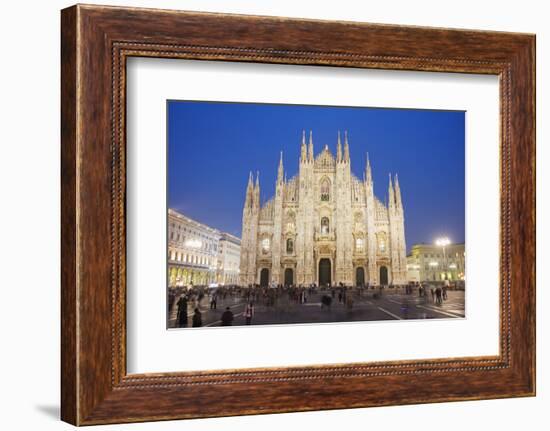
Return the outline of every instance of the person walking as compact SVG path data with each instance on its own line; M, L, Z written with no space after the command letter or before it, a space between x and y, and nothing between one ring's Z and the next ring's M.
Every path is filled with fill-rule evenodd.
M214 292L211 297L210 305L210 309L217 309L217 292Z
M222 315L221 320L221 326L232 326L232 321L233 323L234 316L230 309L230 307L226 307L226 309Z
M254 307L253 303L249 302L245 307L245 309L243 313L244 316L246 321L246 325L251 325L251 321L254 315Z
M187 299L185 295L182 295L179 299L177 305L178 309L177 316L177 322L176 320L177 327L187 327L188 321L188 313L187 309L188 305Z
M445 282L442 289L442 296L443 300L447 300L448 299L447 292L449 285L449 280L445 280Z
M195 308L194 313L192 320L192 327L202 327L202 314L199 309L200 308Z
M438 286L436 289L436 300L437 304L441 305L442 303L442 291L441 287Z
M351 311L353 307L353 303L354 303L352 295L350 294L351 295L346 295L345 303L348 310L349 311Z

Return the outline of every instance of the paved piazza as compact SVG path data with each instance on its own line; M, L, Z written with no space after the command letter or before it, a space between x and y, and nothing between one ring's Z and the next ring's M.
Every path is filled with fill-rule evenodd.
M420 296L417 289L407 294L403 288L387 288L381 291L377 289L349 290L345 294L349 297L339 300L339 289L309 291L305 302L301 301L299 292L278 291L259 294L254 302L254 314L251 325L367 321L448 318L465 318L464 301L464 291L448 290L446 299L440 305L435 302L428 287L426 296ZM202 327L221 326L221 316L228 306L234 315L233 326L245 325L244 311L246 304L246 294L239 292L227 293L223 299L223 293L218 294L217 306L215 310L210 309L210 295L206 294L201 300L199 305L202 315ZM175 300L170 313L169 328L176 328L177 307ZM197 305L197 301L190 300L188 308L188 327L192 326L193 311ZM330 306L321 306L322 296L331 296L332 302Z

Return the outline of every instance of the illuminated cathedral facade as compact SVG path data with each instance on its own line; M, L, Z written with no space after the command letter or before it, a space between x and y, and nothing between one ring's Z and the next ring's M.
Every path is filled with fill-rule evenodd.
M352 173L347 131L344 135L343 144L338 132L336 155L332 154L327 145L315 156L312 132L307 143L304 131L302 138L298 174L287 180L284 170L282 152L280 157L274 196L262 205L260 201L259 173L254 183L253 175L249 176L243 211L239 278L241 285L259 284L265 286L288 285L380 285L400 285L406 283L407 269L403 205L398 177L389 177L387 203L383 202L374 195L371 167L368 156L362 181Z

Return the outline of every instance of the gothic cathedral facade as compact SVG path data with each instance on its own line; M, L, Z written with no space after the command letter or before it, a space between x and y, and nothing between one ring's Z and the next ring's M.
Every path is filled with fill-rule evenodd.
M406 283L406 251L404 227L404 215L400 188L397 176L389 178L387 204L382 203L374 194L370 162L367 155L364 179L360 180L352 173L347 132L344 136L343 151L339 132L338 136L336 158L326 146L315 158L311 131L308 145L303 132L298 174L287 181L284 171L282 152L279 164L274 197L261 205L259 175L254 183L250 173L246 193L242 221L242 236L240 262L240 285L283 285L354 285L398 285Z

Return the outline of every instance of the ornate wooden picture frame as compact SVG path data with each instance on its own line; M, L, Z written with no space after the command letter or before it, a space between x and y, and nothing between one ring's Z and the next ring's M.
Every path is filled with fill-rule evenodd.
M61 416L64 421L79 425L346 408L526 396L535 395L535 35L276 18L77 5L62 11L61 41L62 217L62 321ZM501 185L500 208L500 355L492 357L467 357L404 361L355 363L276 368L146 374L126 374L126 234L125 230L126 156L126 60L132 56L300 65L324 65L358 68L491 74L500 77L500 123Z

